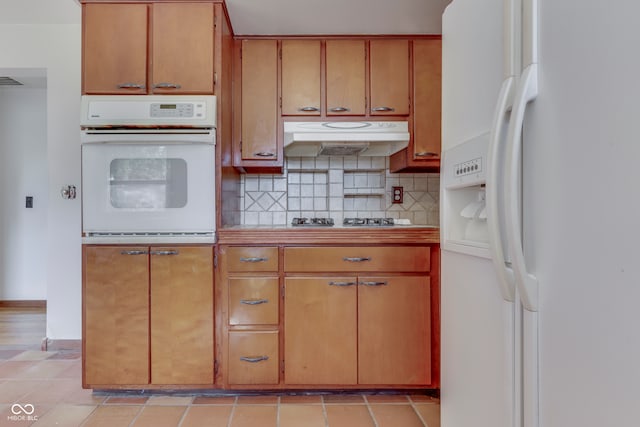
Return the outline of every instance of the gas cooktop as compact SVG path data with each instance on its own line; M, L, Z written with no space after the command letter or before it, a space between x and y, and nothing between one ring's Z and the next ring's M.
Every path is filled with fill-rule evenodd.
M342 225L344 227L372 227L393 226L395 223L393 218L344 218ZM333 218L315 218L300 217L296 218L293 218L291 225L298 227L331 227L335 224Z

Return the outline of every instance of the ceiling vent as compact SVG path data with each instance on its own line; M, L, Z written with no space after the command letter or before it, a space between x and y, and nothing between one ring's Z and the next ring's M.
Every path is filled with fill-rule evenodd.
M24 84L10 77L6 77L0 76L0 86L21 86Z

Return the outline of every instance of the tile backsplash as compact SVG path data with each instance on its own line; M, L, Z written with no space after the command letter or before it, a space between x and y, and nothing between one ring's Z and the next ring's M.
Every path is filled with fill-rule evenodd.
M240 191L241 223L245 225L287 225L296 217L331 217L338 223L349 217L386 217L410 220L413 225L439 225L439 173L389 174L387 157L349 157L286 158L283 175L257 174L246 174L241 176ZM403 187L404 195L402 204L392 204L392 189L395 185Z

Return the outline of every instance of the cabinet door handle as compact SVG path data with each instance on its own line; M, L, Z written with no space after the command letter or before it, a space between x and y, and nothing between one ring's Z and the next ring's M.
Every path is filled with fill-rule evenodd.
M268 299L241 299L240 302L242 304L251 305L255 305L264 304L269 302Z
M268 360L270 358L269 357L265 355L263 356L244 356L240 357L240 360L246 362L253 363L257 363L259 362Z
M383 106L379 106L381 107L376 107L372 108L372 111L375 112L391 112L395 111L395 108L391 107Z
M268 258L262 257L247 257L249 258L242 257L241 259L240 257L240 262L246 262L251 263L264 262L268 261Z
M439 154L435 152L420 152L413 154L417 157L437 157Z
M349 108L343 107L332 107L334 108L330 108L329 111L334 112L349 112L350 110Z
M162 82L154 85L154 88L161 89L180 89L181 87L181 85L179 84L166 82Z
M370 257L345 257L344 256L343 261L350 262L365 262L370 261L373 259Z
M149 252L145 250L123 250L122 252L121 250L121 255L148 255Z
M335 286L344 287L356 285L356 283L354 282L336 282L333 281L329 282L330 287L331 286Z
M311 106L306 106L304 107L298 108L298 111L303 112L318 112L320 108Z
M144 89L145 87L145 85L136 83L128 82L126 83L118 84L117 87L121 89Z
M166 256L172 256L179 255L179 251L177 250L165 250L161 251L150 251L151 255Z
M253 155L260 157L275 157L276 155L275 153L269 152L257 152Z
M361 285L368 286L387 286L389 282L385 281L362 281L358 283Z

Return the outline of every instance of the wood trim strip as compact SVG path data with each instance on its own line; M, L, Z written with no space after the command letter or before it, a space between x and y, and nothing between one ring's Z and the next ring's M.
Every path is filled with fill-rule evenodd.
M47 305L47 300L0 300L0 308L39 308L46 309Z

